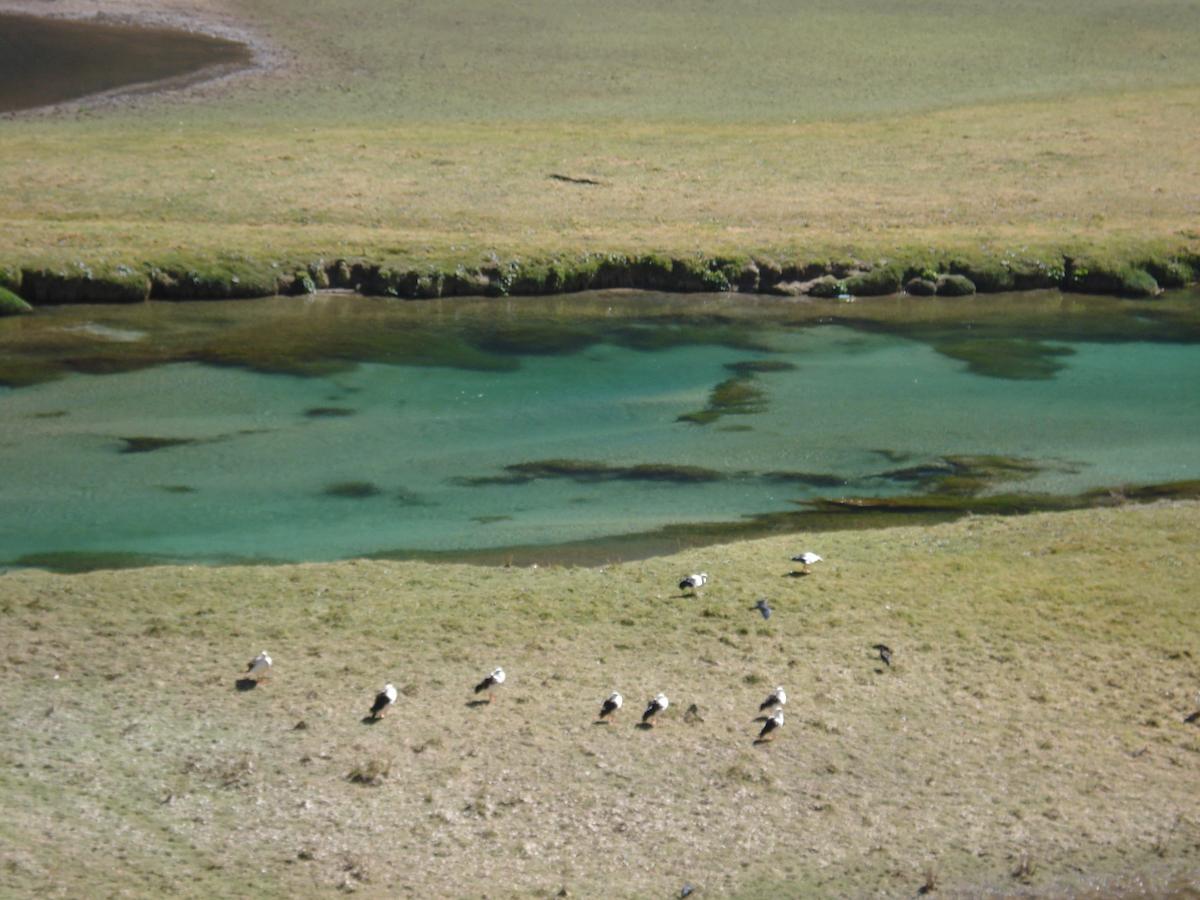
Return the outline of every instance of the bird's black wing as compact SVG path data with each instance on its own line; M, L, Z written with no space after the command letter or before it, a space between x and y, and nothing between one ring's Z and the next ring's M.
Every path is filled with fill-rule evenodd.
M495 682L493 678L490 675L473 688L475 693L479 693L492 686Z
M616 703L612 700L606 700L603 705L600 714L602 718L610 714L617 709Z
M381 692L376 695L370 711L373 715L378 713L388 706L390 701L386 692Z

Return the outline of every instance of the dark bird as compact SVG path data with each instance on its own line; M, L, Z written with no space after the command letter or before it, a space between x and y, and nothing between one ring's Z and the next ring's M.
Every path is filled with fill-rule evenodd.
M1193 724L1200 723L1200 710L1198 710L1185 717L1183 721L1187 724Z
M886 665L890 667L892 658L893 651L885 644L880 643L872 646L874 647L872 648L878 651L880 660Z
M766 698L760 705L760 712L775 706L781 707L786 704L787 700L785 689L781 686L776 686L774 690Z
M370 720L377 720L383 717L397 698L397 690L393 684L387 682L382 691L377 694L369 713Z
M773 740L774 736L774 732L782 726L784 722L784 714L782 709L779 709L771 716L765 722L758 736L758 741L764 741Z
M766 599L759 599L754 606L749 609L759 611L764 619L769 619L773 611Z
M504 683L506 678L506 675L503 669L498 667L479 683L475 686L474 691L477 694L487 691L487 702L492 702L494 689Z
M656 715L669 707L669 701L665 694L660 692L653 698L649 702L642 716L642 723L653 726L653 720Z
M602 720L614 715L620 709L623 704L623 697L619 692L613 691L604 702L599 713L599 718Z
M701 572L689 574L679 582L679 589L684 592L690 591L694 594L707 583L708 579L707 573Z

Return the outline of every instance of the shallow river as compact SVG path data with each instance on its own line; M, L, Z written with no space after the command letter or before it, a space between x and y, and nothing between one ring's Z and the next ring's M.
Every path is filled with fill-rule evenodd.
M34 316L0 321L0 470L0 564L58 552L86 561L109 553L177 560L323 560L368 554L558 545L644 532L679 523L743 522L748 515L800 509L796 501L849 496L885 497L946 490L941 478L971 469L970 457L1003 455L969 491L1078 493L1087 489L1200 479L1200 331L1195 294L1137 303L1050 294L1005 298L810 304L711 296L689 298L616 292L571 298L407 303L354 297L44 309ZM612 553L633 556L637 540Z

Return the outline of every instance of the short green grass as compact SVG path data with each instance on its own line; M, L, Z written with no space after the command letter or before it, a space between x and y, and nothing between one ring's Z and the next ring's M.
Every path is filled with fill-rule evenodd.
M0 859L6 889L18 895L315 895L341 888L382 896L674 896L688 882L707 896L906 896L931 879L950 895L1033 890L1041 895L1118 894L1142 879L1152 892L1198 888L1200 825L1193 794L1200 768L1200 729L1181 720L1200 705L1195 623L1200 579L1200 503L964 520L934 527L776 537L601 568L492 568L388 561L250 568L169 567L69 576L14 570L0 577ZM755 746L757 703L777 683L788 687L787 722L773 745ZM270 681L249 692L233 688L244 662L266 646L277 662ZM375 692L390 679L402 694L393 711L374 727L360 723ZM496 664L510 675L492 706L472 706L471 686ZM645 699L661 689L673 704L656 729L633 727ZM600 702L615 687L628 699L615 724L593 725ZM806 578L788 578L790 556L808 548L826 557ZM698 599L681 598L678 577L700 568L712 578ZM748 607L768 596L776 614L767 622ZM890 669L870 649L882 640L896 652Z
M913 250L1081 253L1128 262L1148 253L1196 252L1194 127L1200 111L1200 59L1192 52L1200 25L1188 0L1136 3L1100 0L1024 4L888 2L569 3L542 0L515 8L477 0L383 6L348 0L311 4L205 0L192 15L248 29L273 47L282 67L266 74L123 105L15 117L0 134L0 262L146 263L180 253L209 256L232 252L290 264L341 255L445 264L596 251L688 253L760 252L809 261L857 255L867 259ZM170 0L122 0L133 11L173 9Z

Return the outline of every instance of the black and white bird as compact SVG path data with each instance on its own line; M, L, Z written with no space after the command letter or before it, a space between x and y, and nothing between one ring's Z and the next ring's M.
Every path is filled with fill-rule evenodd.
M784 723L784 711L780 709L767 719L759 733L758 740L763 741L773 740L774 734Z
M756 610L760 612L764 620L769 619L773 611L766 599L759 599L753 607L750 607L751 611Z
M801 564L801 571L806 574L809 572L809 567L814 564L823 560L823 558L817 554L809 551L807 551L792 557L792 562L797 562Z
M383 717L396 700L398 695L395 686L391 683L387 683L382 690L376 696L374 700L368 716L371 720L377 720Z
M891 663L893 652L887 645L880 643L873 645L873 649L878 650L879 657L882 662L890 668Z
M602 705L599 714L599 718L603 720L607 719L611 716L615 716L616 712L620 709L623 704L623 696L618 692L614 690L607 698Z
M272 660L265 649L247 664L246 673L246 677L259 682L267 680L272 666Z
M684 592L690 591L694 594L707 583L708 579L707 573L701 572L689 574L679 582L679 589Z
M787 701L786 693L783 686L776 686L773 690L760 705L760 712L776 706L781 707L785 705Z
M505 682L506 674L502 668L497 667L473 689L476 694L487 691L487 702L491 702L494 695L494 690Z
M660 692L650 700L642 716L642 723L652 726L654 718L661 712L667 709L669 705L669 701L665 694Z

